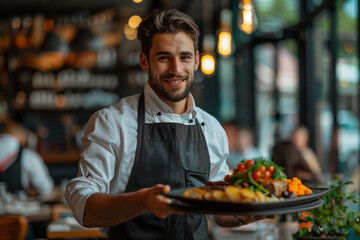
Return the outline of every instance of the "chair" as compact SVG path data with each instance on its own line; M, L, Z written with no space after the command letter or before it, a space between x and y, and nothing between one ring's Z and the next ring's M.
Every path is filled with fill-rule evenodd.
M24 240L26 236L28 227L28 221L26 217L24 216L18 215L20 216L0 216L0 240Z
M69 206L65 204L54 204L51 209L51 214L52 222L48 225L47 232L47 239L82 239L86 238L91 239L97 238L95 239L105 238L103 234L96 228L89 229L69 223L70 222L65 220L69 220L73 219L75 221L72 214L71 210ZM57 228L55 229L56 224L65 225L69 227L69 229L64 230ZM0 236L0 240L2 240L1 238Z

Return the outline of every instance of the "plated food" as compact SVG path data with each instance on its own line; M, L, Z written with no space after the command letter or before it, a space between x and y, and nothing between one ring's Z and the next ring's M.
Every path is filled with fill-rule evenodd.
M274 162L263 159L255 160L244 160L239 163L236 170L232 174L226 175L223 181L211 182L207 182L205 186L197 188L189 189L183 192L183 197L193 199L222 201L227 202L235 202L240 203L245 202L271 202L284 200L286 198L295 198L299 196L308 195L312 193L312 190L304 185L302 183L298 178L287 179L282 167L278 166Z

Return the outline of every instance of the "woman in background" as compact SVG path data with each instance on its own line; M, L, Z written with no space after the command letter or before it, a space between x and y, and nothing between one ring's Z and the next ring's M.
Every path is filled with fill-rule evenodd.
M281 166L285 168L285 173L288 178L296 177L306 184L325 184L322 176L315 173L306 161L298 148L290 141L281 141L276 144L273 149L272 161Z

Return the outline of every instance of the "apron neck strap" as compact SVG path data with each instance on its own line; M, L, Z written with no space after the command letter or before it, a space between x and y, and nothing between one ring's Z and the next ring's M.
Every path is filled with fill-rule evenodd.
M142 124L141 125L145 123L145 109L144 96L144 92L142 92L140 96L138 107L138 115L137 120L138 124Z

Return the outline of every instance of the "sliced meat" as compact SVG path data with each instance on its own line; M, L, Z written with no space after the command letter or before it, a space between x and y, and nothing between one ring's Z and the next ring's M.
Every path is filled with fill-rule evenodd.
M288 184L286 181L282 180L272 180L270 181L265 181L261 183L265 189L266 189L278 197L282 197L283 192L287 190L287 186Z

